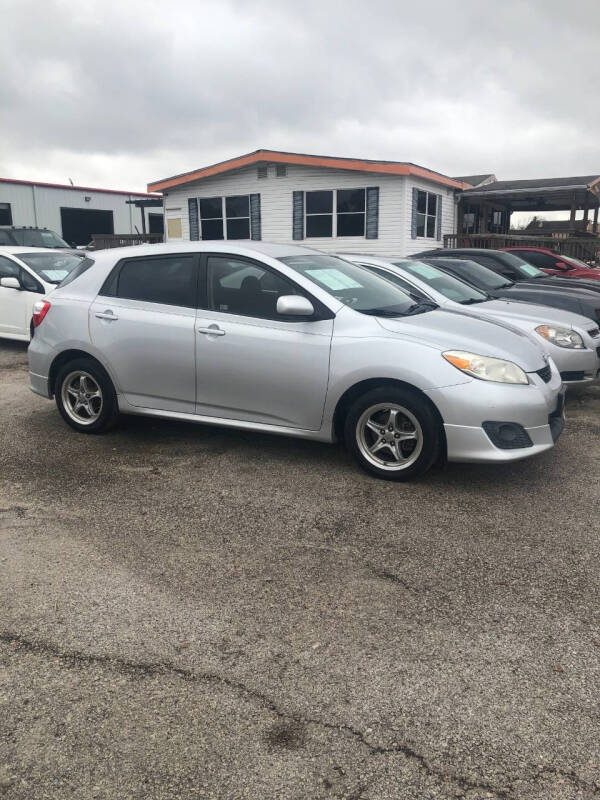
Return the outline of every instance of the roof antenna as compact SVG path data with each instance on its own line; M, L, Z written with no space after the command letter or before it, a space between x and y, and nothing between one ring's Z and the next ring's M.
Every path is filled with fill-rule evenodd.
M70 178L69 177L69 181L72 187L73 186L74 186L73 180Z

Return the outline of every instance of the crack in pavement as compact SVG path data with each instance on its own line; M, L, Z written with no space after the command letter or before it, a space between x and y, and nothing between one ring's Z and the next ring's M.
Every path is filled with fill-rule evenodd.
M501 800L511 800L514 796L511 789L497 787L487 782L473 780L461 775L435 767L426 757L415 750L409 745L396 743L386 746L373 744L362 731L349 724L329 722L283 710L263 692L249 687L241 681L211 672L197 672L176 666L168 662L137 662L119 657L99 654L86 654L76 650L63 652L50 642L34 641L15 633L5 631L0 634L0 643L37 655L54 657L70 668L98 665L113 669L123 674L152 676L172 674L188 682L210 683L228 687L243 695L261 703L263 707L281 719L318 727L335 732L342 732L352 737L368 750L370 755L401 755L419 765L427 774L440 780L452 782L464 791L475 790L488 792L488 797L495 797ZM570 779L577 787L600 795L600 786L586 783L573 772L547 766L534 775L532 780L537 780L549 773Z

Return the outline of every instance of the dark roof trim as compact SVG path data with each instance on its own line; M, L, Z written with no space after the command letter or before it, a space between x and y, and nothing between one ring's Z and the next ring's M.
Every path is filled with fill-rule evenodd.
M358 159L330 156L311 155L261 149L235 158L148 184L148 191L161 191L257 163L281 163L384 174L401 175L412 175L426 179L436 183L459 189L465 188L465 184L442 174L408 162L404 162Z
M600 184L600 175L591 176L526 180L506 181L498 181L477 187L468 188L463 192L464 196L483 193L498 194L553 191L593 190L596 185Z
M143 192L135 192L131 191L97 188L67 184L60 184L9 178L0 178L0 182L20 185L33 186L37 186L45 188L51 188L94 192L132 196L139 197L147 197L161 199L155 194L151 194Z

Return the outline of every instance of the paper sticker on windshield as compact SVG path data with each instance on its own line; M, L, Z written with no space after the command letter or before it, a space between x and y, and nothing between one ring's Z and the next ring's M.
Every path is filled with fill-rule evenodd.
M531 276L536 276L540 274L540 270L536 267L526 264L521 264L520 269L527 274Z
M321 269L305 270L307 274L331 290L338 290L359 288L363 288L358 282L342 273L341 271L334 268L328 269Z
M407 265L407 269L411 272L424 278L429 279L434 279L439 277L439 273L437 269L428 265L419 263L415 263L413 264Z
M69 274L69 270L51 269L42 270L42 275L50 281L61 281Z

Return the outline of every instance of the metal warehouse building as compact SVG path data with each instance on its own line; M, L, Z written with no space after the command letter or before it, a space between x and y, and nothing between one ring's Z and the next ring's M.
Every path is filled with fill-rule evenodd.
M163 233L162 199L160 195L47 183L5 178L0 178L0 225L31 226L48 228L62 236L70 245L87 245L95 234L110 234Z

